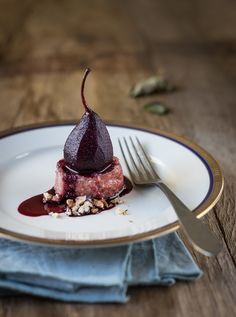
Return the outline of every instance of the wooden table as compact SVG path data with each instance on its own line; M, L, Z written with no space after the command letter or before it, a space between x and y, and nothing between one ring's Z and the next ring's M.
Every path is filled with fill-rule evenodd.
M168 0L104 1L88 1L68 0L54 1L0 0L0 129L3 130L28 124L80 118L82 111L79 92L82 73L87 65L94 70L88 81L87 98L97 112L106 120L118 119L126 123L133 123L164 129L188 137L208 150L219 162L223 170L226 182L224 193L219 203L204 219L224 244L224 251L215 258L207 258L190 249L195 259L205 274L200 281L189 283L179 283L172 288L156 287L130 288L131 301L125 305L99 305L69 304L26 296L11 297L0 299L0 316L97 316L183 316L235 316L236 312L236 234L235 230L236 130L236 2L227 0L172 1ZM156 73L163 70L179 88L175 93L150 97L143 99L131 99L128 95L129 88L136 81ZM160 117L143 111L143 103L157 99L172 108L170 114Z

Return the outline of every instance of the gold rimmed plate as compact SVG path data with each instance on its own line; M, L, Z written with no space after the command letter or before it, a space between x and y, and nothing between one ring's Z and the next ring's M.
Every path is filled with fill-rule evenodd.
M44 244L70 246L88 246L95 247L121 244L148 239L176 230L179 225L174 211L167 199L158 188L134 188L130 193L123 197L124 202L118 207L128 210L128 215L117 215L116 207L96 215L72 218L65 215L55 218L50 216L30 217L19 214L17 210L19 204L27 198L45 191L53 186L56 163L63 156L63 145L74 124L70 123L61 123L36 126L32 126L2 133L0 137L1 156L0 161L0 233L7 238L23 240L27 242ZM159 130L142 129L138 127L112 123L107 123L114 149L114 154L119 157L125 176L129 176L118 145L118 137L127 136L138 136L147 149L158 172L163 179L196 215L200 217L207 213L216 203L220 197L223 187L223 178L219 166L213 157L199 146L188 140L177 135Z

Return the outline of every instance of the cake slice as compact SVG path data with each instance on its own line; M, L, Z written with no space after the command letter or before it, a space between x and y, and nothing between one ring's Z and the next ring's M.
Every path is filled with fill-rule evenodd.
M70 170L65 166L65 161L61 160L57 163L55 183L54 187L56 194L60 197L71 198L75 198L79 196L85 196L89 198L103 199L111 199L117 196L124 188L124 178L121 166L117 157L113 156L112 163L108 166L106 170L102 172L95 172L91 174L80 174Z

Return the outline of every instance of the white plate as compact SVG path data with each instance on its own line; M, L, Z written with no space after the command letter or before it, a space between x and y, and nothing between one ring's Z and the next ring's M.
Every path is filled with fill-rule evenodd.
M131 193L123 197L125 202L121 207L128 208L128 216L118 216L115 212L116 207L96 215L73 218L63 215L56 219L50 216L30 217L19 214L17 210L19 204L24 200L34 195L44 192L53 186L56 162L62 158L63 145L74 125L65 123L50 126L30 127L20 130L2 134L0 140L1 155L0 160L0 215L1 219L0 232L9 238L22 239L29 242L33 242L59 245L100 246L124 243L146 239L178 229L178 224L176 215L168 200L158 188L134 188ZM138 136L150 154L160 176L185 203L190 209L195 211L199 217L212 208L219 198L223 187L223 179L218 165L214 159L200 147L187 140L172 134L157 130L153 131L113 124L108 124L108 128L113 144L115 156L119 156L125 175L129 176L118 145L117 138L123 136Z

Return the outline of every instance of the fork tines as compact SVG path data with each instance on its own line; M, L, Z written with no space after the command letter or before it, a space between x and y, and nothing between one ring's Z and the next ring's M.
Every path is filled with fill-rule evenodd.
M133 139L130 135L129 138L123 137L122 140L118 138L119 145L123 156L131 177L134 183L141 184L147 184L155 182L160 179L152 164L150 159L137 136Z

